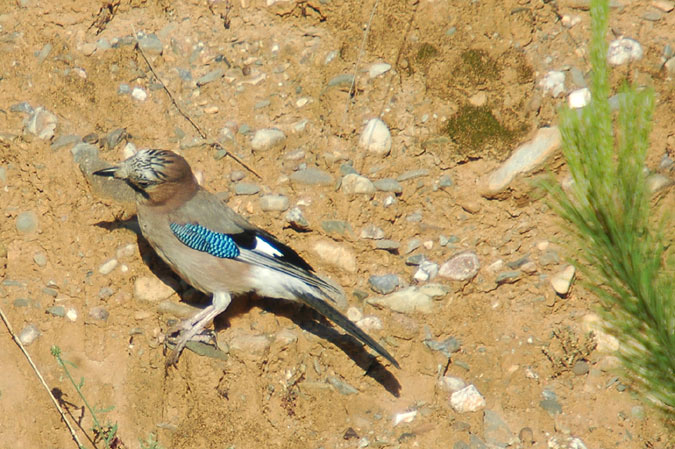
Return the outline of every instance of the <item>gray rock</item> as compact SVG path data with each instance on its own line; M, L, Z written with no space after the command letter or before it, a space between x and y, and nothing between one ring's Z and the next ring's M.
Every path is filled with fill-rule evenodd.
M418 269L414 275L414 279L419 282L423 282L432 279L436 277L439 271L439 267L436 263L426 260L421 262Z
M558 403L557 396L554 391L545 388L542 392L543 400L539 402L540 407L546 411L552 416L562 413L562 406Z
M387 72L391 69L391 65L387 63L376 63L371 65L368 71L369 71L369 77L371 78L375 78Z
M343 85L347 85L351 86L354 81L354 77L353 74L343 74L335 76L335 77L328 81L327 87L334 87Z
M131 93L131 88L128 84L124 83L120 83L120 84L117 91L118 95L126 95Z
M138 44L141 49L147 54L152 55L158 55L162 53L163 47L162 43L158 37L154 34L148 34L143 36L138 39Z
M589 366L588 362L587 362L583 360L580 360L576 362L572 368L572 372L576 375L579 376L587 374L590 370L590 366Z
M292 207L287 213L285 217L286 221L295 229L298 230L305 231L310 229L309 224L305 218L303 214L301 209L297 207Z
M97 320L105 321L109 318L109 313L104 307L100 306L95 306L89 310L89 316L94 319Z
M406 221L411 222L421 222L423 217L422 212L420 211L416 211L406 216Z
M351 173L353 174L348 174L342 178L341 189L344 193L349 194L367 194L374 193L376 189L372 182L367 178L363 176L357 174Z
M330 384L341 394L346 395L350 395L357 394L360 392L356 388L348 384L335 376L328 376L326 380Z
M484 410L483 422L484 438L487 443L499 447L506 447L514 445L518 442L516 437L511 431L500 415L493 411L489 410Z
M508 186L517 175L528 172L538 167L550 157L560 146L561 139L559 130L556 126L548 128L540 128L533 139L517 148L507 161L489 176L487 182L487 195L498 193Z
M361 230L360 237L364 239L379 240L383 239L385 235L382 229L372 224L368 224Z
M350 161L349 163L344 163L340 165L340 174L343 176L350 174L358 174L357 170L353 167L353 166Z
M469 438L470 444L470 449L492 449L494 448L489 448L480 438L473 434L471 434Z
M422 243L420 239L415 238L408 241L405 252L405 254L408 254L414 251L421 246L421 242Z
M40 335L41 333L37 327L37 326L33 324L29 324L22 329L18 334L18 338L24 346L27 346L34 342Z
M96 43L97 49L105 51L106 50L110 50L108 49L112 48L110 43L107 39L103 38L99 38Z
M400 247L400 242L392 240L387 239L383 239L381 240L377 240L375 243L375 248L381 250L385 250L390 252L394 252L394 253L398 251Z
M449 337L442 341L436 341L429 338L424 340L424 344L431 350L440 352L447 357L451 357L451 354L459 351L461 347L460 341L453 337Z
M452 279L452 280L463 281L469 280L476 276L480 268L479 260L476 254L470 251L457 254L451 258L440 267L439 274L440 276Z
M240 170L235 170L230 173L230 180L234 182L237 182L243 180L245 176L244 172Z
M200 87L217 80L224 76L224 72L221 68L217 68L207 73L196 80L197 87Z
M509 284L514 283L519 280L522 273L517 270L512 271L508 271L499 273L496 278L495 282L499 285L509 283Z
M54 114L42 107L38 107L33 112L24 122L25 127L25 131L43 140L48 140L53 137L57 124L58 119Z
M24 307L28 307L29 303L30 303L29 299L25 298L18 298L14 300L13 305L15 307L20 308Z
M402 193L402 187L400 183L396 180L392 178L385 178L383 179L377 180L373 182L375 188L379 191L389 192L393 193L398 194Z
M16 219L16 229L21 233L31 233L37 231L38 227L38 218L37 214L33 211L27 211L19 214Z
M443 174L439 179L439 187L444 188L452 187L454 184L451 176L447 174Z
M59 317L65 317L66 313L66 311L65 307L61 305L56 305L58 306L54 306L47 308L46 312L54 316Z
M43 293L54 298L56 298L57 297L59 292L56 289L48 287L44 287L42 290Z
M109 150L114 149L121 141L127 137L126 128L116 128L106 135L104 142L105 147Z
M392 145L392 140L390 132L386 124L378 118L372 118L367 124L359 140L359 146L374 154L385 156L390 153Z
M239 182L234 185L234 191L236 195L254 195L260 192L260 188L258 185L250 183Z
M260 206L263 211L286 211L289 207L289 199L285 195L277 194L269 194L263 195L260 199Z
M289 178L294 182L306 185L333 185L335 181L333 177L328 173L317 168L310 167L305 169L294 172Z
M349 223L341 220L326 220L321 223L322 228L327 234L332 234L345 235L353 233L353 229Z
M47 257L45 253L41 251L34 253L33 259L36 264L40 267L42 267L46 266L47 262Z
M368 303L381 307L385 307L397 312L404 313L420 312L427 314L433 312L433 299L420 291L415 287L410 287L385 296L367 299Z
M397 181L402 182L413 179L421 177L426 176L429 174L429 170L425 169L417 169L415 170L411 170L404 173L400 175L396 178Z
M57 150L62 148L71 146L81 142L80 136L74 135L66 135L64 136L60 136L54 139L54 140L50 146L52 150Z
M109 298L114 294L114 290L112 288L108 287L103 287L99 290L98 297L99 299L104 300L108 299Z
M286 138L285 134L281 130L274 128L269 128L265 129L261 129L256 132L251 142L252 149L255 151L267 151L273 148L282 146L285 144Z
M399 285L399 279L397 275L393 274L388 274L384 275L375 275L371 276L368 280L372 290L379 294L386 295L394 291Z
M552 97L557 97L565 91L565 73L561 71L550 71L540 80L539 85L545 93L550 91Z
M405 264L411 266L418 266L423 262L426 260L426 256L423 254L416 254L410 256L406 258Z
M0 166L0 183L5 184L7 181L7 174L6 167L2 166Z
M10 106L10 110L11 112L20 113L24 113L32 115L34 111L33 107L27 102L21 102Z

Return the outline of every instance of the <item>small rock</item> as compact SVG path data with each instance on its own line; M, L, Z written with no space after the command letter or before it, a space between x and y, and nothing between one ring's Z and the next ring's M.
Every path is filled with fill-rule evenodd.
M16 228L19 232L24 234L31 233L36 231L38 227L38 218L36 213L32 211L27 211L19 214L16 219Z
M317 168L310 167L305 169L294 172L289 178L294 182L306 185L333 185L335 181L333 177L328 173Z
M66 135L60 136L55 138L49 147L53 150L57 150L62 148L69 147L78 143L81 142L81 138L76 135Z
M356 388L348 384L335 376L328 376L326 380L330 384L341 394L346 395L358 394L360 392Z
M429 170L425 169L416 169L414 170L410 170L405 172L397 177L396 179L398 182L402 182L413 179L421 177L428 176L429 172Z
M450 404L455 411L459 413L463 413L476 411L481 409L486 406L486 401L473 384L472 384L452 394L450 400Z
M392 178L383 178L385 179L380 179L373 182L374 187L379 191L388 192L398 194L402 193L402 187L400 183L396 180Z
M353 229L350 224L344 221L340 220L326 220L321 223L322 230L329 234L335 234L342 235L353 234Z
M259 356L265 353L270 348L272 341L268 336L264 335L237 335L231 338L229 344L230 351L235 352L239 352L245 355L254 355Z
M447 357L450 358L452 353L459 351L461 347L461 343L457 339L453 337L449 337L442 341L435 341L430 338L424 339L424 344L431 350L440 352Z
M274 128L269 128L265 129L261 129L257 131L251 141L251 146L254 151L267 151L274 148L283 146L285 144L286 138L285 134L280 129Z
M135 253L136 255L136 250L137 246L132 243L128 244L118 248L116 251L116 256L118 259L122 259L132 257Z
M98 298L102 300L106 300L111 297L114 293L113 289L109 287L103 287L99 290L98 297Z
M579 376L587 374L590 370L590 366L589 366L588 362L587 362L583 360L580 360L576 362L572 368L572 372L576 375Z
M89 314L90 317L96 320L106 321L109 317L109 313L104 307L100 306L97 306L90 309Z
M379 240L383 239L385 235L382 229L372 224L369 224L363 228L359 236L363 239Z
M664 17L663 16L662 12L654 10L650 10L641 15L644 20L655 22L660 20Z
M483 428L485 441L489 444L493 445L496 447L508 447L514 445L518 442L506 423L505 423L500 415L493 411L489 410L485 410L483 420L484 425Z
M480 268L479 260L476 254L472 252L464 252L453 257L443 264L440 268L438 274L442 277L444 277L459 281L464 281L469 280L476 276Z
M401 423L409 423L413 421L416 416L417 416L418 412L417 410L412 410L414 411L410 411L396 414L393 421L393 425L395 426Z
M646 186L649 193L653 194L673 184L673 180L665 176L658 173L654 173L647 176L646 181Z
M568 101L569 107L575 109L582 108L589 104L591 100L591 91L587 88L581 88L571 92L568 97Z
M359 141L359 146L372 153L384 156L388 155L391 152L392 140L390 132L386 124L381 120L377 118L372 118L367 124L363 132Z
M136 299L153 302L164 300L174 294L174 289L169 286L156 277L138 277L134 283L134 296Z
M45 253L40 251L34 254L33 259L36 264L40 267L42 267L46 266L47 262L47 257ZM1 253L0 256L1 258Z
M473 95L469 98L469 103L475 107L479 107L484 106L487 102L487 95L485 92L481 91Z
M671 12L675 7L675 2L674 2L670 0L655 0L651 2L652 6L653 6L658 9L665 12Z
M382 295L386 295L394 291L398 287L399 283L399 279L397 275L393 274L387 274L385 275L374 275L369 278L368 281L373 291Z
M310 229L309 224L305 218L303 214L301 209L297 207L293 207L286 213L285 219L294 229L302 231L306 231Z
M30 324L26 326L19 332L18 337L19 341L25 346L27 346L34 342L41 334L41 333L35 324Z
M539 86L543 89L544 93L551 91L551 97L557 97L565 91L565 73L561 71L549 71L543 79L539 82Z
M322 259L326 262L352 273L356 272L356 258L354 254L350 249L328 240L322 240L315 243L312 250Z
M270 194L264 195L260 198L260 206L263 211L286 211L289 207L289 199L285 195L277 194Z
M239 182L234 185L234 193L237 195L254 195L260 192L260 188L258 185L250 183Z
M141 101L145 101L147 98L147 92L142 88L138 87L134 87L131 92L131 96L136 100Z
M207 73L196 80L196 86L200 87L217 80L224 76L224 72L221 68L217 68Z
M142 36L138 40L138 44L141 49L146 53L152 55L158 55L162 53L163 47L162 43L158 37L154 34L150 34Z
M416 238L414 238L409 241L406 247L405 254L408 254L412 252L421 246L421 240Z
M385 239L375 241L375 249L388 251L394 253L398 252L400 246L400 242L392 240Z
M612 354L619 350L620 344L616 337L606 332L606 326L602 319L596 314L591 313L584 316L582 320L584 332L593 332L595 337L596 346L596 350L601 353Z
M109 274L117 267L119 263L117 259L112 258L105 262L100 266L98 270L100 274L104 275L108 275Z
M65 307L61 305L56 305L58 306L54 306L47 308L46 312L54 316L59 317L63 317L66 315L66 311Z
M439 269L439 265L426 259L419 264L419 268L413 276L416 281L423 282L434 278L438 275Z
M375 78L387 72L391 69L391 65L386 63L378 63L371 65L369 69L369 77L371 78Z
M529 427L523 427L519 432L518 437L520 441L526 448L532 446L534 443L534 437L533 430Z
M366 299L368 303L382 307L386 307L397 312L404 313L420 312L427 314L433 312L433 302L432 298L421 292L416 287L410 287L385 296Z
M550 414L548 415L554 416L558 414L562 413L562 408L556 398L546 398L539 402L539 406L543 409Z
M635 40L628 38L622 37L611 42L608 48L607 58L610 65L621 65L633 61L641 59L643 55L643 51L641 45Z
M361 311L355 307L349 307L345 314L350 321L355 322L360 321L363 317L363 315Z
M297 342L298 338L295 333L288 329L281 329L275 336L274 341L282 347L287 347Z
M442 376L438 381L438 385L442 390L453 393L462 389L466 387L466 383L461 379L457 377L446 376Z
M26 132L36 136L43 140L48 140L53 137L57 124L57 117L52 113L42 107L37 107L29 117L24 122Z
M342 178L341 189L344 193L349 194L369 194L375 192L375 187L371 181L367 178L363 176L356 174L348 174Z
M347 85L351 86L354 82L354 78L353 74L342 74L334 77L328 82L327 87L334 87L342 85Z
M552 276L550 280L552 286L556 293L562 296L566 295L569 291L571 284L575 274L575 270L574 266L570 265L562 271Z

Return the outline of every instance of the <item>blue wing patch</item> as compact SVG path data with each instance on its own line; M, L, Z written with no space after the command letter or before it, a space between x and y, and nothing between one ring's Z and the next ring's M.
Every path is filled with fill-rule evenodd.
M226 258L231 259L239 256L240 251L233 239L229 235L215 232L208 229L200 225L187 223L183 225L174 223L170 223L170 227L175 236L185 245L195 250L205 252L219 258Z

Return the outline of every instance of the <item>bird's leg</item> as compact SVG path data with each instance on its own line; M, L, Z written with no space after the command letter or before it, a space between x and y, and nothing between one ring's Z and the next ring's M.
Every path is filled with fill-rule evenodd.
M225 292L215 292L213 295L212 304L185 321L182 326L182 330L178 339L175 347L167 361L167 365L172 365L176 364L181 353L184 348L189 341L203 330L208 323L221 313L227 309L231 301L231 297L229 293Z

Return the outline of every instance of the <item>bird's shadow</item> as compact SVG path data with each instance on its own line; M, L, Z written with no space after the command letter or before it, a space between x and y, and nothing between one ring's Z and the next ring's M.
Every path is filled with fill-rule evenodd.
M391 394L396 397L400 396L401 385L394 375L374 356L370 354L360 342L350 335L339 332L337 328L330 325L328 320L311 308L289 301L270 298L261 298L254 295L243 295L255 297L257 301L238 301L236 305L230 307L216 319L215 326L232 316L246 313L255 305L267 312L286 317L295 323L300 328L318 337L331 342L338 347L360 367L364 370L365 374L380 384ZM121 229L130 230L136 234L140 254L143 261L156 277L162 279L172 278L176 280L176 285L180 284L180 279L173 271L156 253L141 233L136 216L124 220L102 221L94 225L110 231ZM190 300L186 301L188 289L179 291L179 295L184 302L204 304L209 304L210 298L206 295L199 294L196 299L193 290L189 296Z

